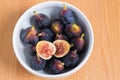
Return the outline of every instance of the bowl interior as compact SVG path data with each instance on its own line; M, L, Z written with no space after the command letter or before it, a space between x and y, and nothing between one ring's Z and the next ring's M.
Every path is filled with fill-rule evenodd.
M48 77L53 77L69 75L69 73L68 72L72 73L78 70L78 68L82 67L83 63L84 64L91 52L91 50L93 43L93 35L92 30L90 24L86 18L83 13L73 6L67 3L65 3L69 9L70 9L74 12L76 19L77 24L79 24L82 28L82 29L85 34L85 40L87 44L87 45L83 54L81 56L80 54L81 60L79 62L80 64L73 69L69 71L61 74L56 75L50 74L45 73L47 72L41 71L35 71L31 69L30 64L32 57L29 53L29 49L25 47L22 43L20 39L20 34L21 30L31 26L32 24L30 22L31 17L34 15L33 12L33 11L37 11L39 13L43 13L47 15L52 19L58 19L59 15L58 15L63 6L64 2L52 1L48 1L50 2L46 2L38 4L34 6L29 9L21 16L16 25L14 30L13 37L13 45L15 53L19 61L23 66L26 69L30 72L39 76ZM51 76L52 75L54 76Z

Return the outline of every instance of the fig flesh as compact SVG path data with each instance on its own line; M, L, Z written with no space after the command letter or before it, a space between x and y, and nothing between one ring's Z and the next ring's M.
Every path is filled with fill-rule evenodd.
M56 46L56 53L54 55L55 57L60 58L64 56L69 52L70 46L70 45L67 41L63 40L56 40L52 43Z
M36 49L37 55L43 59L47 60L51 58L52 58L52 57L55 53L56 52L56 48L54 44L48 41L42 40L43 41L39 41L36 46Z

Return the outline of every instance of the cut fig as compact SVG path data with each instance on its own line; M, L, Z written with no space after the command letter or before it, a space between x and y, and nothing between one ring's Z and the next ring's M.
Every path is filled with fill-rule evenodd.
M54 44L48 41L42 40L43 41L39 41L36 46L36 49L37 55L43 59L47 60L51 58L55 53L56 52L56 48Z
M67 41L63 40L56 40L52 43L56 46L56 53L54 55L55 57L60 58L64 56L69 52L70 46L70 45Z

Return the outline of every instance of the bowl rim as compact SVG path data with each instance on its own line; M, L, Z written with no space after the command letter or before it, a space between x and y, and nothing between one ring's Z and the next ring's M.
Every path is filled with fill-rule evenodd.
M88 59L90 56L92 52L94 43L94 38L93 31L90 21L88 19L81 10L77 8L71 4L66 2L60 1L46 1L44 2L38 3L34 5L25 11L19 18L14 28L13 33L12 41L13 45L14 52L19 62L25 69L31 73L40 77L49 78L60 78L65 77L74 73L83 67L88 60ZM15 31L18 24L22 16L29 11L30 11L30 9L39 5L47 4L50 3L48 4L53 3L65 4L70 6L78 11L86 21L88 24L90 31L91 35L90 33L91 37L91 41L89 45L91 45L89 47L86 55L80 63L80 65L79 63L76 67L69 71L64 73L59 74L55 75L57 74L53 75L55 74L51 75L47 74L42 74L37 72L33 70L29 67L26 65L25 64L23 61L23 60L20 59L17 53L17 49L16 51L14 41L15 35Z

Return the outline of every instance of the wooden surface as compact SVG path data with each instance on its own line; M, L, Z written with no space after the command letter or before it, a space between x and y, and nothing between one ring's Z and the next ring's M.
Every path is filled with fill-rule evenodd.
M83 11L90 21L93 27L95 42L94 41L94 46L92 54L88 61L82 69L78 71L74 74L65 78L59 79L60 80L120 80L120 0L62 0L60 1L65 1L74 5L79 8L82 11L82 13ZM34 75L33 75L24 69L19 63L14 53L12 45L12 35L14 27L18 19L22 14L22 13L30 7L37 3L46 1L48 0L1 0L0 3L0 80L48 80Z

